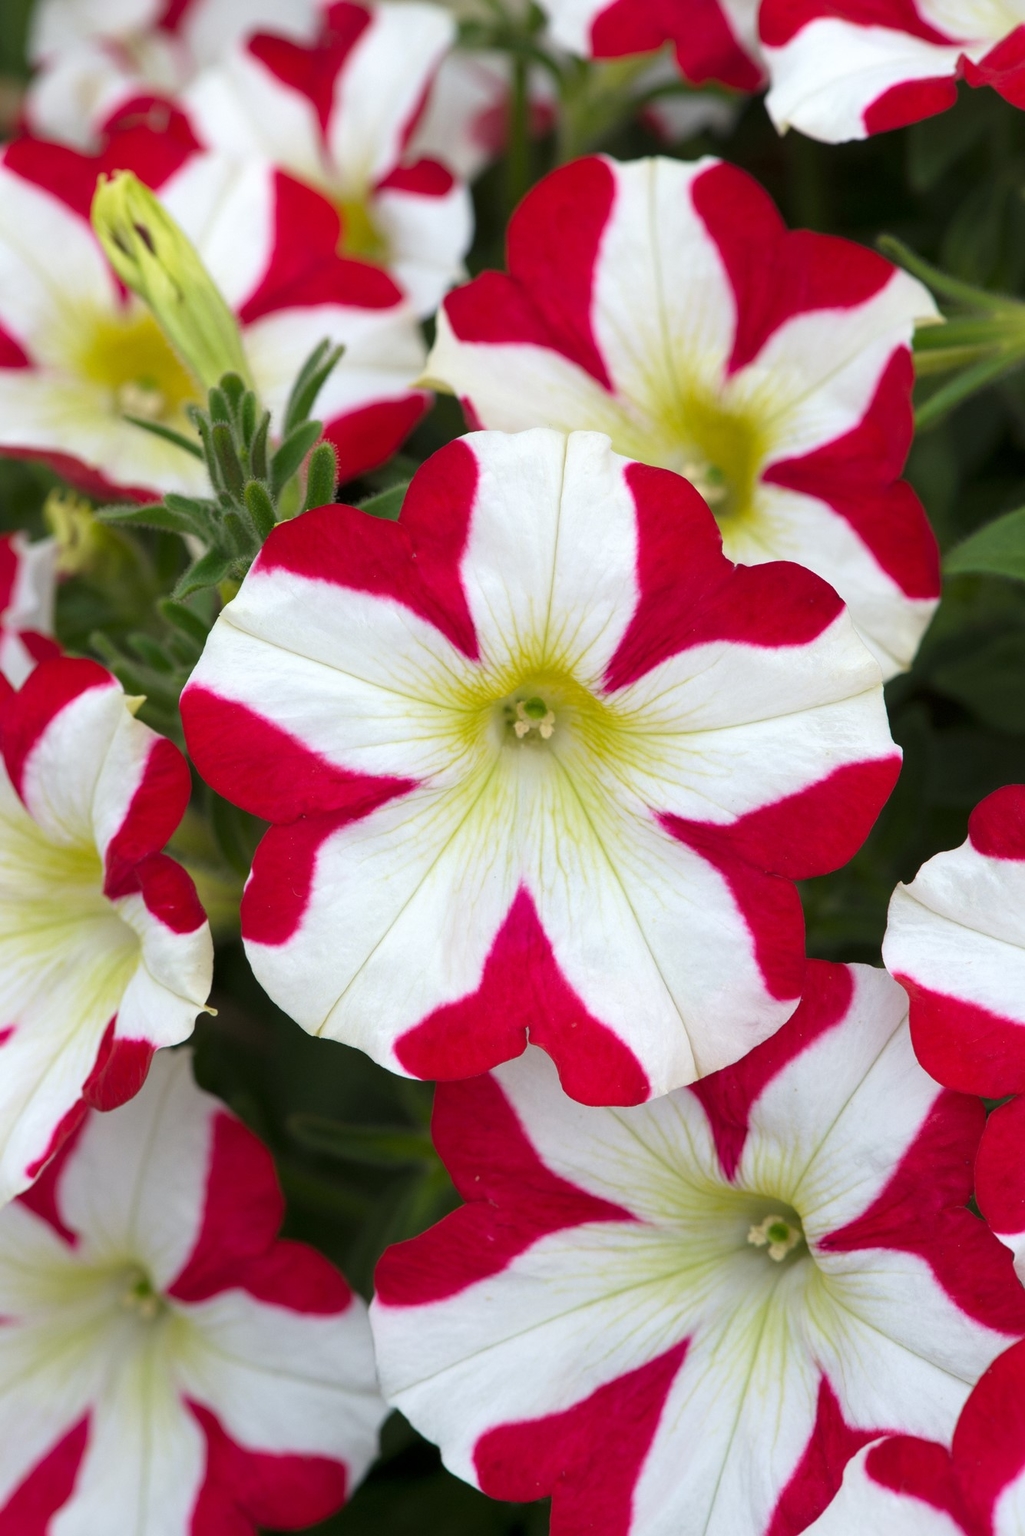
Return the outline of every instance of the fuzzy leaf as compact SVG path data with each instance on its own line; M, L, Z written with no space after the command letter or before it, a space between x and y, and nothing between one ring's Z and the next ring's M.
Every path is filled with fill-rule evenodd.
M287 482L300 468L307 454L319 440L323 425L317 421L307 421L295 429L282 443L273 456L270 466L270 479L272 494L277 497Z
M194 520L186 513L169 507L165 502L141 506L112 506L97 508L96 517L101 522L131 527L146 527L179 534L190 534L198 532Z
M309 460L304 510L326 505L333 501L337 482L337 459L333 444L325 441L314 448Z
M195 591L216 585L233 573L238 557L218 549L212 549L195 562L182 576L175 587L173 597L180 599Z

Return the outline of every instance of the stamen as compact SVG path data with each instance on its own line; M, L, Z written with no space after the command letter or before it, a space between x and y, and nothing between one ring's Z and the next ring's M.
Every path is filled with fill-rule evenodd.
M805 1239L800 1226L793 1224L784 1216L777 1214L768 1214L760 1224L752 1225L747 1236L748 1243L760 1248L767 1247L769 1258L776 1262L781 1262Z
M515 704L516 719L513 724L514 734L521 740L525 738L531 730L536 729L543 740L551 739L555 724L555 714L540 697L533 697L525 701L519 700Z

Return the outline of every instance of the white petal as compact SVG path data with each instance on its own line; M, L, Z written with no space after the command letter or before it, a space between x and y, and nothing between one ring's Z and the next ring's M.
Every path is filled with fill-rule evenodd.
M181 1271L198 1238L204 1214L213 1120L220 1108L217 1101L194 1087L190 1053L160 1052L139 1095L111 1114L91 1114L74 1152L60 1175L59 1198L65 1221L84 1236L88 1258L97 1262L127 1255L146 1266L157 1290L168 1285Z
M980 56L989 45L977 49L939 46L887 27L854 25L834 17L820 16L810 22L783 48L764 48L772 82L765 106L780 132L791 126L812 137L832 143L867 137L863 113L890 89L911 81L955 76L959 55Z
M1025 1021L1025 927L1021 915L1025 910L1025 861L982 855L968 842L929 860L908 886L898 885L891 899L885 947L886 964L895 972L920 982L932 990L965 999L1002 1017Z
M346 197L361 197L401 160L406 137L437 65L456 37L454 19L438 6L417 2L398 5L383 0L371 11L371 20L354 45L336 79L334 102L326 135L335 180Z
M262 1303L237 1289L183 1309L190 1325L190 1342L176 1373L184 1395L210 1408L232 1440L248 1449L272 1453L329 1457L346 1462L351 1484L360 1478L377 1451L377 1432L386 1411L380 1397L365 1305L356 1297L340 1316L316 1316Z
M484 663L504 664L518 644L534 663L571 669L578 680L595 688L631 620L638 598L636 579L637 540L635 503L622 474L627 462L612 453L607 439L594 432L575 433L568 437L542 428L521 435L473 434L466 440L472 445L480 475L469 536L460 571Z
M49 1524L54 1536L154 1536L179 1536L188 1529L191 1512L204 1476L207 1450L201 1429L174 1389L165 1334L156 1333L149 1347L137 1346L117 1363L91 1421L89 1445L71 1498Z

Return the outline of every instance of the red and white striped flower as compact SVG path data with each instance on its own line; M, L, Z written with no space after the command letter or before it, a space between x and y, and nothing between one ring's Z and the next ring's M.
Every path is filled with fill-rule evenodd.
M215 63L230 46L258 28L269 26L303 41L315 34L319 0L146 0L39 0L30 17L29 54L38 70L28 90L25 109L27 124L36 135L60 140L83 150L99 149L105 126L134 103L176 96L202 68Z
M258 154L324 192L342 213L341 250L380 263L390 270L421 314L432 314L446 289L462 275L462 261L472 238L472 206L467 188L439 160L411 158L406 152L438 68L455 39L455 20L438 6L422 3L362 5L343 0L324 7L321 33L310 47L273 33L259 33L196 81L182 97L204 143L232 154Z
M38 662L60 654L60 648L53 637L57 557L57 543L52 537L31 543L23 532L0 536L0 672L15 688L20 686Z
M543 7L550 19L553 39L571 52L595 59L617 58L656 50L671 41L682 73L693 84L715 82L744 91L757 90L765 77L757 32L758 0L544 0Z
M1025 1342L1017 1343L996 1359L981 1378L965 1404L953 1436L952 1451L935 1442L901 1436L873 1443L848 1464L840 1492L821 1518L808 1528L808 1536L968 1536L1020 1536L1025 1529Z
M996 1098L1025 1091L1025 786L1011 785L990 794L972 811L966 843L926 861L910 885L898 885L891 900L883 953L885 964L911 995L911 1032L920 1061L937 1080L962 1091Z
M161 852L185 812L191 788L186 762L175 747L133 717L132 704L114 678L92 661L61 658L40 662L23 686L0 704L0 1138L0 1204L27 1186L88 1104L110 1109L139 1090L155 1048L184 1040L208 996L212 969L211 934L191 880L180 866Z
M125 420L134 414L191 433L183 407L201 391L142 304L120 287L90 226L89 212L98 172L118 168L134 170L154 190L191 239L240 320L244 348L258 390L277 421L300 364L322 337L346 344L344 356L315 404L337 449L343 480L389 458L426 408L427 396L411 386L423 366L423 349L416 321L391 278L375 267L337 256L339 216L319 194L259 161L237 162L199 151L180 118L166 135L144 127L117 135L98 158L25 138L9 145L0 160L0 452L44 458L91 493L149 498L164 491L205 492L205 467L175 446Z
M900 476L912 436L910 340L916 318L936 314L924 287L874 253L847 241L804 231L788 233L768 195L743 171L721 162L650 159L625 164L590 156L551 174L528 195L509 224L507 276L490 271L447 297L427 373L462 398L478 425L508 431L539 425L602 430L628 456L674 469L692 479L717 515L728 557L749 564L784 558L808 566L836 587L887 676L909 665L939 596L936 544L917 497Z
M163 1052L138 1098L109 1116L91 1115L26 1196L0 1211L0 1530L81 1536L255 1536L257 1526L293 1529L321 1520L339 1506L372 1459L384 1407L377 1390L366 1309L327 1260L303 1243L276 1241L284 1207L269 1154L251 1132L193 1083L189 1053Z
M1014 106L1025 107L1025 29L1017 7L978 0L888 0L866 5L863 0L811 0L795 6L788 0L762 0L758 21L771 84L766 106L780 132L794 126L806 135L832 143L862 138L927 118L955 105L959 79L974 87L989 85Z
M810 963L802 1006L776 1036L718 1075L643 1107L613 1111L576 1106L563 1095L550 1064L536 1050L476 1081L438 1087L434 1123L435 1142L467 1204L423 1236L389 1250L379 1264L371 1317L384 1396L440 1447L448 1468L496 1497L519 1500L553 1494L552 1535L751 1536L801 1531L828 1504L850 1455L886 1430L948 1440L973 1383L1025 1325L1025 1298L1006 1253L966 1204L984 1111L979 1101L938 1088L914 1060L902 990L879 969Z
M522 1052L528 1037L553 1055L568 1093L589 1103L639 1102L737 1059L790 1016L803 985L803 922L792 878L836 867L850 857L869 829L898 772L875 665L831 589L799 566L736 568L723 558L714 519L683 478L619 458L600 434L477 433L439 450L414 477L397 525L333 504L277 528L216 625L181 702L194 763L219 793L275 824L259 848L242 907L242 932L255 972L272 997L309 1031L355 1044L392 1069L425 1078L469 1077Z

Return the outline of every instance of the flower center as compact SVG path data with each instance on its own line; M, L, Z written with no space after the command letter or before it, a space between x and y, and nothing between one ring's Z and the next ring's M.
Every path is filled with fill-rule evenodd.
M336 207L341 217L342 225L339 249L344 256L376 262L383 262L388 259L389 251L387 241L375 223L366 200L361 197L336 201Z
M792 1213L787 1215L777 1212L769 1212L761 1222L750 1227L747 1236L748 1243L758 1248L767 1250L768 1259L780 1264L806 1242L800 1224Z
M114 413L157 422L166 422L181 417L184 405L199 398L195 381L178 358L150 314L139 308L131 308L120 316L100 315L82 327L83 340L79 346L78 365L85 379L109 390Z
M521 742L534 736L543 741L549 740L554 732L556 720L555 713L539 695L533 695L525 699L519 698L503 706L503 713L515 737Z
M123 1309L136 1315L142 1322L153 1323L167 1311L167 1303L164 1297L155 1289L149 1276L140 1268L130 1273L126 1287L120 1296L120 1304Z
M727 410L715 399L692 393L681 400L674 419L667 423L682 446L681 458L674 467L692 481L722 525L725 537L731 525L752 511L760 464L763 456L761 437L752 419L744 414Z

